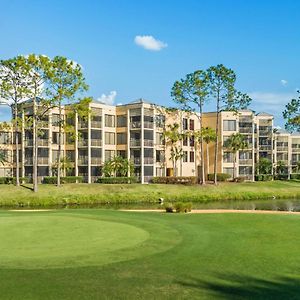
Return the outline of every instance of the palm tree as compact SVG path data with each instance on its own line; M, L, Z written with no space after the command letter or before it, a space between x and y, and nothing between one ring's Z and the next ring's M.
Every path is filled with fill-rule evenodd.
M134 166L131 161L127 159L120 156L115 156L115 157L105 162L105 163L102 170L106 177L110 177L114 176L121 177L125 177L129 175L132 176L134 168Z
M0 150L0 165L4 165L6 161L6 156L4 152L5 151Z
M208 175L209 173L210 160L209 157L209 144L216 141L216 134L215 130L209 127L204 127L206 128L202 128L202 133L203 139L206 144L206 149L207 171L206 169Z
M177 176L177 161L180 160L183 156L182 146L178 146L178 142L182 140L185 135L180 132L180 127L178 123L174 123L173 125L168 125L168 130L165 130L164 135L166 141L166 145L167 145L171 147L170 155L170 159L172 162L174 172L174 176Z
M248 147L248 145L243 135L239 133L234 133L227 139L225 143L225 147L234 155L233 168L233 179L235 179L236 175L236 166L237 154L239 150L242 150Z

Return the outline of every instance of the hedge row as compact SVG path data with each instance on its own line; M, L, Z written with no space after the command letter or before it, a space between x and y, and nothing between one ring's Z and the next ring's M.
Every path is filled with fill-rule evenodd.
M61 182L62 184L71 183L81 183L83 181L83 177L81 176L67 176L65 177L61 177ZM44 177L43 182L45 184L57 184L57 177L55 176L46 176L48 177Z
M193 176L183 176L179 177L153 177L152 179L152 183L159 184L197 184L197 177Z
M96 183L111 184L128 184L135 183L137 182L137 178L135 177L99 177L96 181Z
M300 173L296 174L292 174L290 175L290 179L295 179L300 180Z
M217 173L217 181L226 181L230 179L231 177L231 175L226 173ZM214 181L214 174L208 174L208 180L210 181Z
M258 174L260 175L255 175L255 181L270 181L274 178L273 177L272 175L264 174Z
M0 177L0 184L16 184L16 177ZM29 178L21 177L19 179L21 183L27 183L29 182Z

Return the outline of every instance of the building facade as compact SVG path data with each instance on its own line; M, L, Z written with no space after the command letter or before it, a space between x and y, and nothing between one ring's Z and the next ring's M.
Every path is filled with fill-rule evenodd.
M177 143L182 151L182 157L178 160L176 174L180 176L200 176L202 166L199 147L193 136L193 131L200 130L200 122L199 115L179 110L170 111L160 106L152 104L141 99L125 105L111 106L96 102L90 103L90 116L86 119L82 119L76 115L72 118L65 117L63 121L73 127L75 134L67 131L62 136L63 143L62 156L72 165L68 169L68 175L82 176L85 182L92 183L102 175L102 167L105 161L117 155L131 160L134 165L134 174L142 184L149 182L153 176L170 176L174 174L173 165L170 159L170 145L166 144L164 137L164 131L171 125L175 123L179 124L179 129L182 133L189 132L189 135ZM233 177L234 159L233 154L224 147L225 142L232 133L240 133L246 137L248 148L237 152L236 168L235 175L244 177L248 180L254 180L256 163L262 158L270 159L274 168L279 161L284 162L288 173L298 172L297 166L300 160L300 135L274 131L273 116L266 113L255 114L251 109L237 112L220 112L219 117L219 144L217 156L218 166L217 171L221 173L230 173ZM56 172L55 163L58 157L59 130L58 125L59 120L58 109L52 109L39 125L38 150L38 176L40 181L46 176L53 176ZM0 150L6 155L6 160L0 167L0 176L12 176L15 172L15 160L12 128L8 125L3 123L0 129ZM20 173L22 177L32 177L33 138L32 131L24 126L19 133L19 147ZM204 144L204 168L206 173L213 173L214 166L215 142ZM216 128L217 113L203 113L202 126ZM21 116L25 121L26 116L32 115L32 107L30 103L23 108Z

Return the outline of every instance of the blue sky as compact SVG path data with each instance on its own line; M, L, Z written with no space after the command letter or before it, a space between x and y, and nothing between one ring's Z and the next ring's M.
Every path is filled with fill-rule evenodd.
M38 53L51 56L62 55L79 62L83 66L87 82L90 86L89 94L95 98L114 100L114 103L126 103L141 97L159 104L172 105L170 90L174 81L197 69L202 69L221 63L235 70L237 77L237 87L254 98L251 107L257 111L267 111L275 115L277 124L283 125L281 113L288 100L296 96L296 91L300 86L300 41L299 37L300 20L299 15L300 1L290 0L283 1L269 0L225 0L205 1L201 0L169 1L128 0L44 1L0 0L1 8L0 28L1 32L0 58L5 59L19 54ZM0 119L8 119L7 109L0 108ZM207 110L215 110L212 102L207 106ZM142 45L151 46L157 50L145 49ZM152 36L154 40L146 39L142 36Z

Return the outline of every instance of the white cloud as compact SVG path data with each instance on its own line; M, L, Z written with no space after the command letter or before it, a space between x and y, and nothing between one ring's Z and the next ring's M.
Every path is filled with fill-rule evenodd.
M280 82L282 86L287 86L288 82L288 81L284 79L283 78Z
M134 40L134 41L137 45L142 47L147 50L155 51L159 51L168 46L167 44L161 41L154 38L153 36L149 35L145 35L143 36L137 35Z
M114 103L114 101L117 95L117 92L115 91L111 91L108 95L102 94L98 99L97 97L97 101L98 101L105 104L109 105L113 105Z

